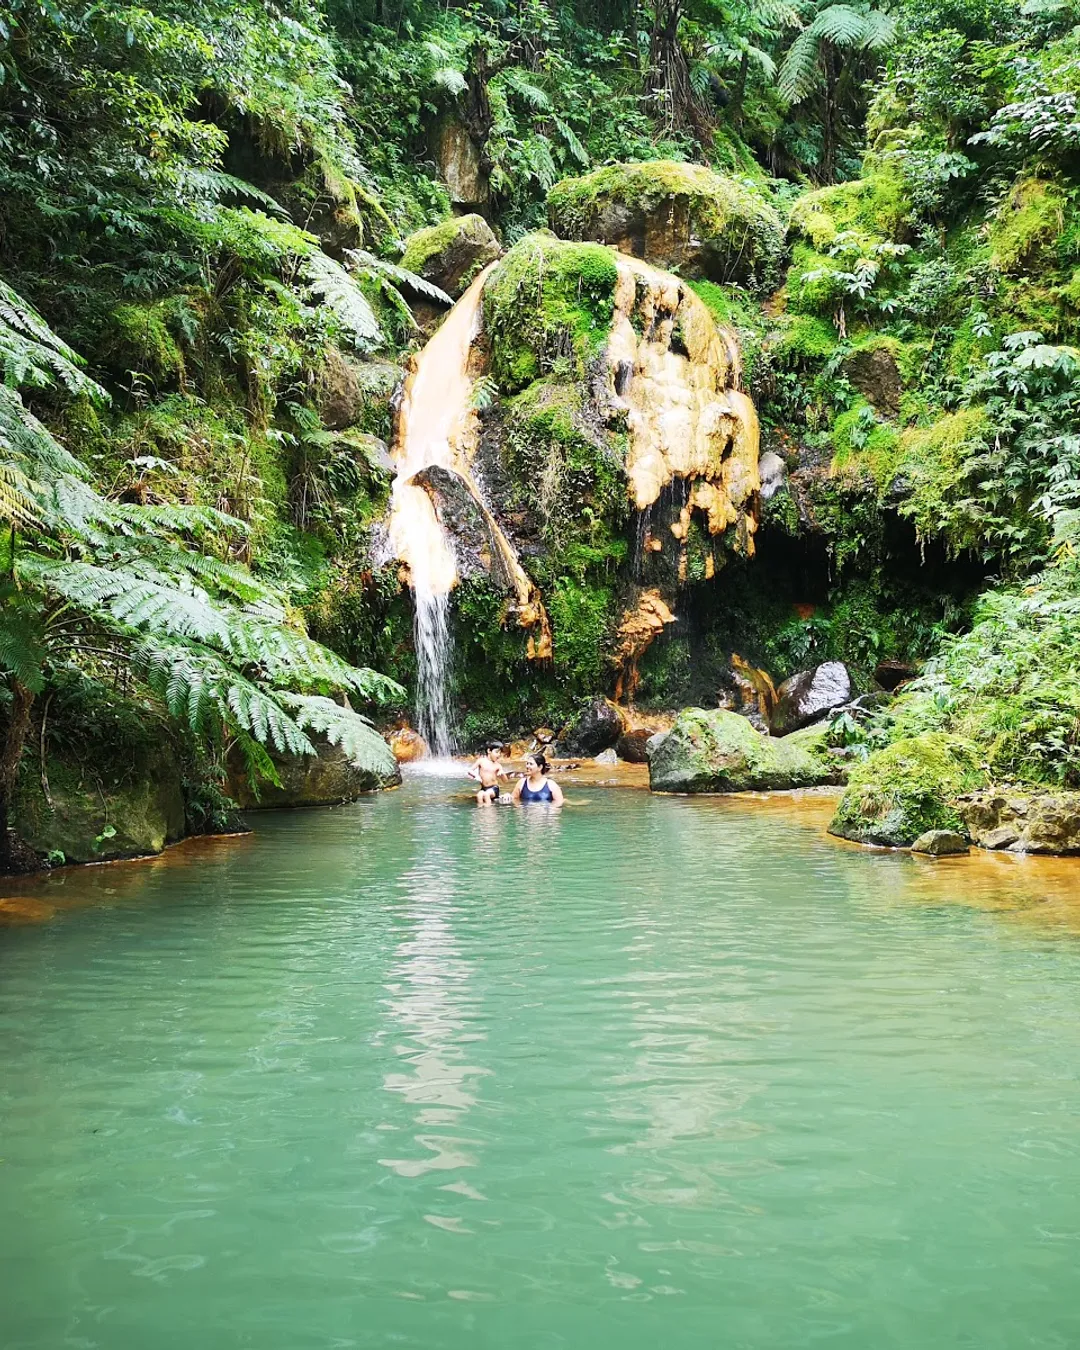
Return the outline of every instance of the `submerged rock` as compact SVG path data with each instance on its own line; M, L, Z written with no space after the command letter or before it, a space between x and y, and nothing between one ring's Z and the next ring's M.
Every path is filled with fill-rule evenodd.
M485 266L499 257L502 249L488 222L479 214L467 214L416 232L407 239L401 265L442 289L455 300L461 296L475 277Z
M927 831L918 837L911 845L912 852L936 857L967 854L970 850L967 838L959 832L951 830L936 829Z
M1080 792L1060 790L1004 789L991 788L962 795L957 802L957 810L975 844L985 849L1050 854L1080 854Z
M934 732L918 736L899 740L855 767L829 827L829 833L860 843L893 847L908 847L930 830L960 831L964 825L955 803L964 792L979 785L982 775L969 748Z
M355 800L362 794L398 785L401 781L401 774L392 750L378 733L372 729L363 764L350 760L343 750L322 740L316 742L318 753L314 756L286 756L275 753L271 757L280 780L280 787L264 782L256 795L239 765L230 774L229 792L244 810L335 805Z
M828 712L849 702L852 696L852 686L849 672L842 662L830 661L792 676L779 686L770 724L775 735L782 736L820 719Z
M670 731L647 742L651 790L678 793L712 793L788 789L841 783L844 772L842 764L828 752L825 726L810 727L780 739L757 731L746 718L728 710L683 709Z
M720 283L770 280L782 252L783 230L778 214L759 191L742 181L724 177L701 165L662 160L608 165L583 176L558 182L548 194L549 221L557 234L566 239L599 241L664 268L677 268L686 274Z

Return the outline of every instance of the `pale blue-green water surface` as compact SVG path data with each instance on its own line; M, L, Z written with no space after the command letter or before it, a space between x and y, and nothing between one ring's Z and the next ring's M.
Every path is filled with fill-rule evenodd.
M601 787L573 788L570 810L475 808L446 779L412 778L402 790L332 811L266 815L250 838L183 848L160 862L66 873L39 892L89 901L44 921L0 929L0 1345L6 1350L340 1350L343 1346L414 1350L792 1350L819 1345L845 1350L1064 1350L1080 1342L1080 941L1071 925L1027 921L1043 899L1038 867L1011 882L1016 914L958 902L982 863L934 862L841 847L795 813Z

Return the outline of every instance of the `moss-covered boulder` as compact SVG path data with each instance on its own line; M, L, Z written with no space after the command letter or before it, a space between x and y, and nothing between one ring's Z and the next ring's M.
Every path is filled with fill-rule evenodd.
M85 764L49 756L44 777L38 772L23 774L17 795L13 823L16 834L41 857L53 863L86 863L156 854L185 834L185 811L181 770L172 746L164 740L131 749L127 762L106 763L102 758Z
M388 441L392 431L391 401L402 377L401 368L387 361L361 361L347 356L334 347L328 347L316 377L315 395L320 416L325 426L334 431L355 428Z
M720 793L761 790L778 790L835 784L843 781L843 763L827 748L825 727L819 724L778 739L756 730L746 718L727 710L683 709L669 732L648 744L648 756L651 791L681 793Z
M662 267L716 282L765 283L773 280L782 249L783 232L779 216L760 189L745 180L723 177L705 166L667 161L607 165L583 176L558 182L548 194L549 223L562 238L602 242Z
M964 825L956 804L959 796L981 784L983 777L974 754L967 746L935 732L898 740L853 769L848 784L828 829L832 834L858 843L906 848L929 830L962 830Z
M373 729L364 735L363 758L350 759L342 749L321 739L315 739L318 752L315 756L297 756L271 755L281 786L265 783L254 791L240 763L231 765L229 791L244 810L337 805L355 800L365 793L399 785L402 777L394 753L384 739Z
M469 214L447 220L435 226L419 230L408 238L401 265L437 286L455 299L459 298L482 269L501 255L501 247L488 222L479 214Z

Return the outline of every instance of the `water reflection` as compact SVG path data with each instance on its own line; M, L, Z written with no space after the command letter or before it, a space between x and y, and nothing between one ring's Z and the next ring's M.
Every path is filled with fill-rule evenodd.
M414 1108L415 1143L428 1152L426 1156L379 1159L380 1164L407 1178L474 1165L479 1140L441 1131L462 1129L469 1109L476 1103L476 1080L490 1071L469 1061L472 1046L485 1035L473 1029L478 1015L477 999L471 990L472 963L464 959L453 926L460 913L455 901L457 860L436 842L425 857L401 877L397 888L410 899L404 914L406 932L399 943L386 988L385 1006L391 1034L404 1035L404 1041L394 1047L403 1071L385 1074L383 1088Z

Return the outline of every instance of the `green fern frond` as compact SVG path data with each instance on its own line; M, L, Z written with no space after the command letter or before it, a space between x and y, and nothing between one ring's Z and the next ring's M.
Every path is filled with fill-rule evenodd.
M448 306L452 306L453 300L445 291L414 272L401 266L379 258L369 252L362 250L345 250L345 254L358 271L364 271L386 277L396 284L406 286L418 293Z
M87 395L98 402L108 402L107 392L80 369L84 362L48 325L32 306L0 278L0 363L7 385L12 388L23 386L44 387L61 384L71 392Z
M359 351L372 350L382 339L382 334L375 314L368 300L354 278L339 264L320 252L315 252L303 261L312 294L330 309L341 327Z

